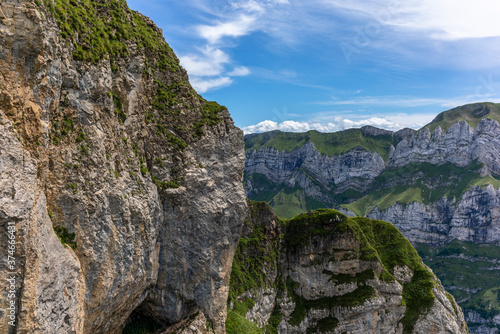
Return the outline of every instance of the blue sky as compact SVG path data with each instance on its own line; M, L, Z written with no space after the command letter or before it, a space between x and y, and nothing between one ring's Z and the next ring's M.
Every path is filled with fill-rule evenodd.
M192 86L206 98L227 106L236 124L247 133L280 129L284 131L306 131L312 129L327 132L368 125L394 130L406 127L418 128L430 121L440 112L463 104L482 101L500 102L500 3L492 0L371 0L245 0L180 0L128 0L129 6L149 17L163 30L165 37L188 72Z

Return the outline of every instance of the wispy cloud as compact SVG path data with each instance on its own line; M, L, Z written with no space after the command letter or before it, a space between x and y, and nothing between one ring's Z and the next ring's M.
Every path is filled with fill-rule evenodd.
M463 1L449 0L403 0L375 0L368 2L360 0L322 0L321 2L324 6L349 11L354 15L363 16L367 19L374 19L380 23L425 32L433 38L450 40L468 38L477 38L500 37L500 25L498 21L498 14L500 10L500 3L489 0Z
M316 102L313 104L332 106L352 105L361 106L383 107L384 106L407 108L434 105L450 108L470 103L476 102L480 99L486 99L492 102L500 102L500 98L494 98L499 94L486 94L479 96L476 94L471 94L466 96L446 99L430 98L418 98L410 96L388 96L376 97L366 96L353 99L342 100L334 97L331 101L326 101Z
M437 39L454 40L468 38L475 38L500 37L500 25L498 19L498 14L500 11L500 3L495 1L485 0L466 1L446 0L435 1L429 0L413 0L409 2L414 10L414 13L410 18L407 14L406 17L397 18L390 23L392 24L418 30L426 30L431 32L430 36Z
M254 23L257 17L246 15L240 15L238 19L236 20L225 22L218 22L214 25L200 25L196 27L196 29L200 36L205 39L211 44L215 44L219 42L222 38L227 37L238 37L246 35L250 33L254 28Z
M220 49L208 45L203 48L199 49L199 54L191 54L180 57L181 63L190 75L190 81L195 90L196 90L200 93L204 93L208 91L228 86L233 83L232 77L245 76L251 74L247 67L242 66L236 67L228 71L227 68L231 61L228 55Z
M204 48L198 48L198 54L190 54L179 57L182 65L187 71L190 76L190 81L195 90L200 93L204 93L208 91L221 88L230 85L233 81L230 77L238 77L250 75L250 70L244 66L233 67L232 69L228 69L231 62L230 57L224 51L207 44Z
M252 67L235 61L227 50L238 46L240 38L259 32L269 37L263 46L272 49L303 53L312 42L317 47L323 43L328 51L336 48L339 54L343 45L352 46L357 53L379 53L384 56L371 58L386 67L412 68L412 70L439 66L450 68L489 69L500 64L500 58L493 56L500 51L500 21L497 17L500 10L500 3L489 0L463 1L449 0L374 0L369 2L360 0L311 0L306 2L293 0L217 0L208 3L200 0L188 0L196 6L205 22L188 28L205 46L180 57L190 76L197 75L196 81L211 80L218 76L233 77L239 76L239 68L252 68L251 74L274 80L290 81L290 77L277 75L272 78L263 71L254 71ZM204 53L209 47L229 57L218 61ZM491 43L478 43L483 38L492 38ZM429 101L412 101L418 105L426 105Z
M241 67L237 67L227 74L230 76L245 76L250 74L250 70L247 67L243 66L239 66Z
M258 0L242 1L221 1L229 4L224 11L216 12L207 5L196 0L195 4L197 8L216 17L211 24L201 24L194 27L196 34L206 42L205 46L197 49L196 53L187 54L180 57L181 63L186 69L190 76L190 80L195 89L201 93L230 85L233 81L230 77L240 77L250 75L251 71L247 66L237 65L222 49L234 46L234 43L228 43L227 39L234 39L251 34L253 31L262 30L264 23L269 16L269 11L271 7L290 4L288 0L268 0L262 1Z
M221 50L210 46L206 46L203 48L198 50L201 52L198 54L192 54L181 56L180 59L182 66L187 70L190 75L197 76L216 76L221 74L224 70L224 65L230 62L229 56Z
M194 77L190 79L191 83L195 90L199 93L204 93L210 90L219 88L227 86L231 84L232 84L232 79L228 77L220 77L208 79Z

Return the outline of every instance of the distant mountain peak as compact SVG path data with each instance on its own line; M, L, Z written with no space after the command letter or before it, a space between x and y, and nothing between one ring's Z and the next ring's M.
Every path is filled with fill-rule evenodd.
M434 131L437 126L439 126L445 131L458 121L466 121L474 129L482 119L486 118L495 120L500 122L500 104L488 102L481 102L479 103L474 103L461 106L442 112L435 117L433 121L432 121L423 128L428 128L431 132Z

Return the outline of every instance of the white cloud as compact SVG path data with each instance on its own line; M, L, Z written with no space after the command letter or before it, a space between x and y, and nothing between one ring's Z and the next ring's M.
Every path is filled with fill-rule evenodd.
M245 66L239 66L235 64L232 70L226 70L227 65L233 63L228 55L221 48L235 45L226 43L227 38L235 38L244 36L258 30L263 30L263 27L267 26L271 17L270 9L274 7L289 4L288 0L230 0L223 6L214 2L212 7L203 2L195 1L196 7L206 13L215 16L216 20L211 24L196 25L194 30L198 36L206 40L206 46L200 49L198 54L188 54L180 57L181 63L190 76L190 80L194 88L200 93L230 85L234 81L230 78L247 76L252 72Z
M436 117L435 113L410 114L402 113L400 114L395 114L386 116L385 119L396 124L400 124L402 127L406 127L410 128L417 129L421 128L432 121Z
M225 22L218 22L214 25L200 25L196 27L196 29L200 36L207 40L209 43L214 44L220 41L224 37L238 37L246 35L254 29L254 23L257 17L246 15L240 15L238 19L236 20Z
M190 78L190 82L194 89L199 93L204 93L210 90L211 90L227 86L231 84L233 82L231 78L227 77L223 77L211 78L207 79L199 77L193 77L195 78Z
M384 129L395 131L406 127L416 129L420 128L431 121L435 116L435 114L418 114L412 115L398 114L382 117L368 117L364 119L354 120L336 116L331 122L308 122L286 121L280 123L268 120L266 120L255 125L244 127L242 129L245 134L254 133L258 133L276 130L287 132L306 132L310 130L316 130L322 132L334 132L352 128L357 128L368 125Z
M200 49L202 55L197 55L193 54L182 56L180 58L181 65L187 70L190 75L197 76L213 76L220 75L224 70L224 64L229 63L230 59L228 55L221 50L207 45L204 49Z
M237 46L234 39L259 31L271 37L272 42L266 47L299 49L312 40L318 39L329 45L340 45L344 42L352 44L358 40L363 41L356 32L372 32L366 43L367 50L359 49L359 53L379 50L405 61L390 61L384 66L450 66L462 69L492 68L500 63L500 58L494 56L500 49L493 41L486 49L478 38L491 37L500 37L500 22L497 18L500 8L500 2L489 0L466 1L461 0L375 0L368 2L360 0L311 0L306 2L283 0L224 0L207 3L203 1L191 0L204 5L199 8L210 17L209 23L195 26L193 30L209 46L221 54L205 54L202 49L200 54L188 54L180 59L190 75L206 79L249 75L248 68L234 62L223 49ZM420 106L433 104L433 99L409 100L403 99L400 106ZM294 82L299 80L286 74L272 73L276 80ZM265 71L252 67L252 75L268 78ZM378 105L397 105L388 101L372 101ZM461 39L468 39L460 44L449 43ZM452 106L452 104L438 101L441 106ZM353 99L350 104L362 104ZM346 100L336 105L348 104ZM374 24L381 24L378 28Z
M250 70L246 67L245 66L241 66L232 70L231 72L227 73L227 75L232 76L246 76L250 74Z
M353 128L358 128L367 125L371 125L380 128L390 130L398 130L407 127L384 118L373 117L357 121L337 117L335 121L324 123L301 122L291 121L285 121L280 123L267 120L260 123L242 128L245 134L256 133L278 130L286 132L306 132L310 130L316 130L322 132L333 132Z

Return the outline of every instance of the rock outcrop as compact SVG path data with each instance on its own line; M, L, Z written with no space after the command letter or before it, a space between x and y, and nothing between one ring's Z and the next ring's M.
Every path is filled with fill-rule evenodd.
M131 313L153 320L165 327L182 322L195 314L205 330L221 334L225 332L226 304L231 265L246 210L245 196L241 184L244 157L242 132L235 127L226 108L205 100L190 87L187 76L157 27L147 18L129 9L124 1L86 1L74 6L73 1L29 0L7 0L0 3L0 178L1 278L15 277L15 298L8 300L8 291L1 289L0 332L9 333L121 333ZM8 228L15 225L14 269L7 268ZM15 301L14 326L8 325L10 300Z
M460 308L434 275L421 261L414 248L391 224L364 218L349 218L334 210L321 210L309 212L288 221L282 221L272 214L271 208L262 202L252 202L235 259L231 281L228 327L228 333L242 333L241 328L252 328L245 333L259 333L259 329L264 329L269 333L467 333L467 328Z

